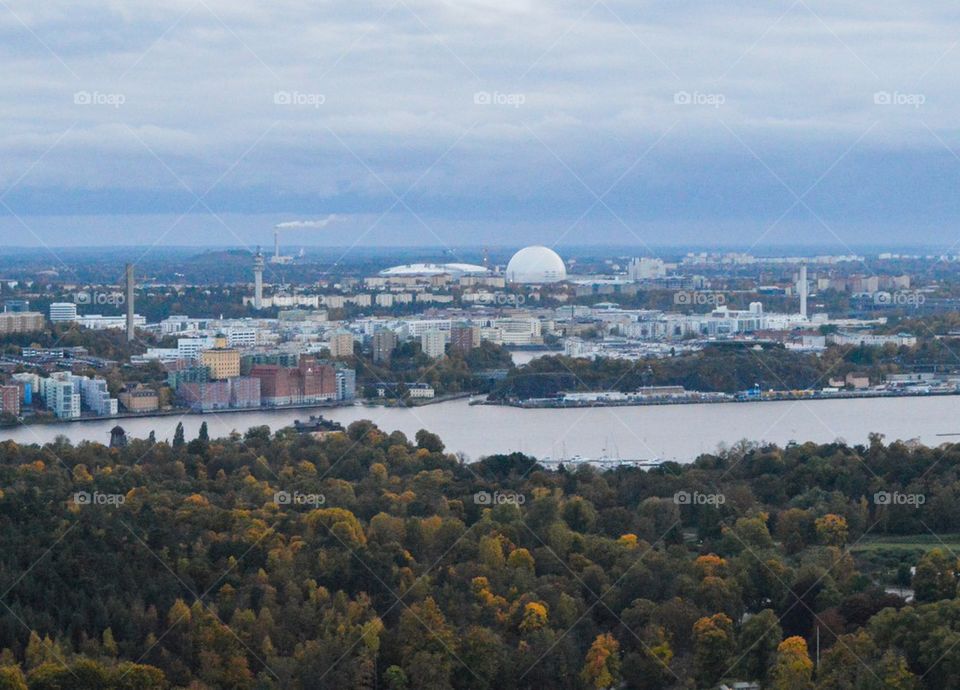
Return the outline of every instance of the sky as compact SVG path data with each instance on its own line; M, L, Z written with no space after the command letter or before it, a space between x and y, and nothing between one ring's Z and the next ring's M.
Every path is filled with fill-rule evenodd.
M944 2L793 1L647 2L640 0L404 0L332 2L217 0L0 0L0 242L7 246L270 245L275 223L320 220L282 230L284 244L338 246L635 244L638 248L680 244L760 246L830 245L840 254L862 245L929 244L947 250L960 250L960 90L960 6Z

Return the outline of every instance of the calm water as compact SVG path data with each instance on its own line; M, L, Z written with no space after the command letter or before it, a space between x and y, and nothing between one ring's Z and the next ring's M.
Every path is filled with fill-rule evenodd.
M723 444L731 445L742 439L770 441L782 444L792 440L826 442L842 439L851 443L865 442L870 431L883 433L888 440L917 438L928 445L960 440L936 434L960 432L960 396L913 398L599 408L552 410L528 410L490 406L469 406L466 399L411 409L354 407L323 410L324 415L346 425L359 419L370 419L386 431L399 429L411 437L422 427L439 434L451 452L461 452L473 458L492 453L518 450L538 456L595 455L607 452L626 458L661 458L688 461ZM201 422L206 420L212 437L265 424L274 429L310 415L307 410L188 415L182 419L188 440L196 436ZM51 441L60 433L74 441L91 440L106 443L116 422L101 421L22 427L0 432L0 438L32 443ZM121 425L133 436L144 437L153 429L158 439L171 439L179 417L119 420Z

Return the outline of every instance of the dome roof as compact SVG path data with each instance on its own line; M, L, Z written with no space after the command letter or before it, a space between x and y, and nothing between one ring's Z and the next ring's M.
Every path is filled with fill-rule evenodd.
M529 246L515 253L507 265L506 274L507 281L512 283L533 284L552 283L565 280L567 276L564 263L560 256L548 247L540 246Z

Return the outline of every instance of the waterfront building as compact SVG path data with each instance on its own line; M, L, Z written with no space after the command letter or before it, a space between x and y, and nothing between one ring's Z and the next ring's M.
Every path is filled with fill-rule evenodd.
M128 384L118 395L119 402L126 410L131 412L140 413L156 411L159 407L159 396L156 390L139 384Z
M409 384L408 388L410 397L416 399L432 399L435 395L435 391L433 387L428 384L422 383Z
M20 410L21 390L19 386L15 385L2 385L0 388L0 412L11 415L20 416Z
M344 367L337 367L336 372L337 400L344 401L353 400L356 396L356 373L353 369L349 369Z
M179 397L194 411L203 412L225 409L230 409L230 396L231 386L228 380L219 380L195 383L183 383L178 390Z
M246 376L241 376L230 379L230 406L235 409L248 408L258 408L261 404L261 399L260 380L254 377Z
M58 418L65 419L78 418L81 412L81 396L75 389L73 381L68 378L71 374L64 372L58 372L50 377L40 379L40 393L46 407L52 411Z
M211 379L222 380L240 376L240 350L228 347L225 336L217 336L214 343L214 347L200 352L200 360L202 364L210 369Z

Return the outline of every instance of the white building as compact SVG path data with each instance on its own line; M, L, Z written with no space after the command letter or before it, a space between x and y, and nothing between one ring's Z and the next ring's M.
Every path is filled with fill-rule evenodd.
M632 280L636 281L641 280L647 280L665 277L667 273L666 265L660 258L652 258L642 257L633 259L630 263L628 269L628 277Z
M68 322L75 321L77 317L77 308L76 304L59 302L60 303L52 303L49 308L49 316L51 322Z
M77 316L74 320L75 323L91 330L126 329L126 316L105 316L96 314ZM146 325L146 320L144 316L138 315L134 315L134 327L142 327Z

